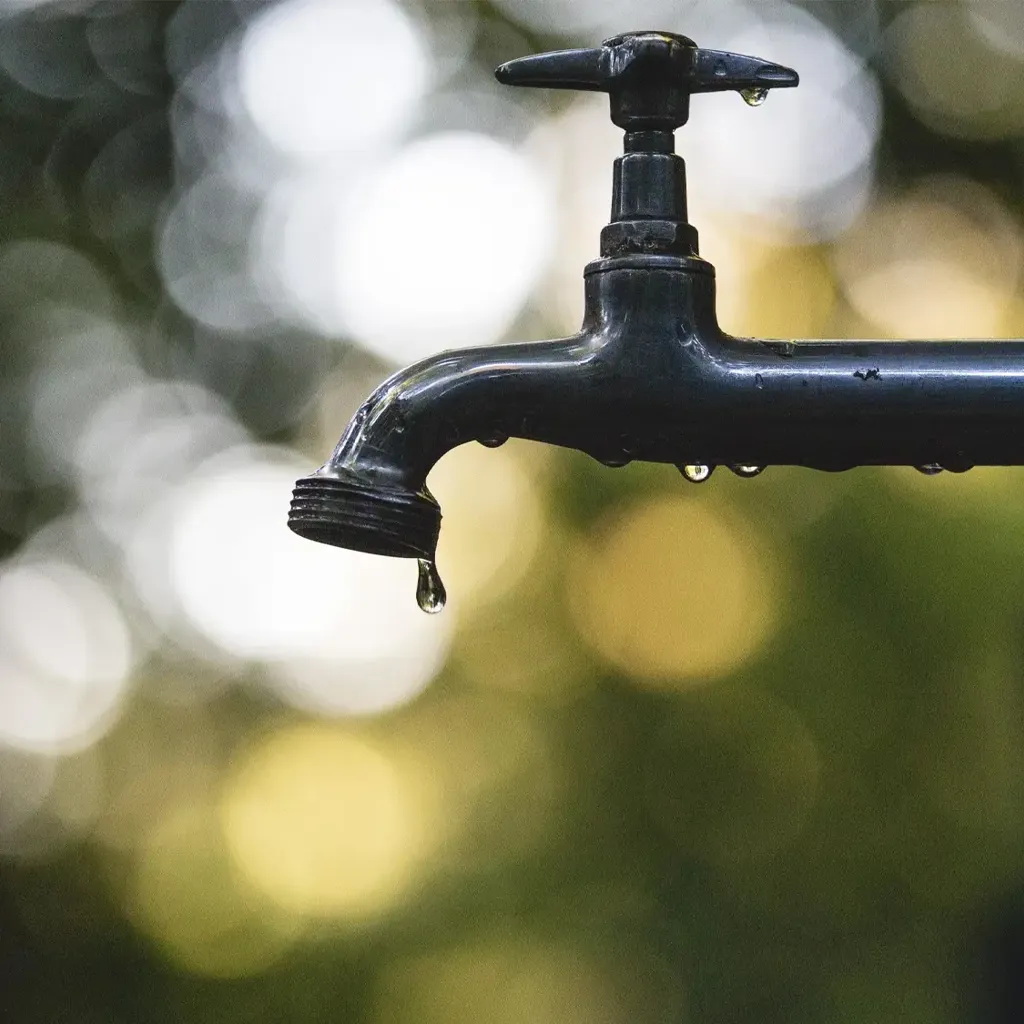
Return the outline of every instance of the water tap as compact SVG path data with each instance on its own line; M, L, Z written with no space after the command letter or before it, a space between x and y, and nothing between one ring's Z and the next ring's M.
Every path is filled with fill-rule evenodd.
M600 256L584 269L585 312L579 333L564 339L447 351L403 369L379 386L359 409L324 467L296 483L289 518L290 529L311 540L382 555L419 559L418 601L427 612L443 608L444 591L434 563L442 512L425 484L429 471L448 450L473 440L494 448L513 436L579 450L612 467L638 460L674 464L690 483L704 483L718 466L752 478L769 465L793 465L834 472L864 465L908 465L929 473L968 470L972 465L1024 465L1024 341L779 341L729 336L717 325L714 267L699 255L697 230L688 222L685 163L675 152L674 131L687 123L691 94L733 90L755 106L773 89L798 86L796 71L755 57L700 48L686 36L644 30L615 37L596 47L558 51L516 59L497 68L498 81L513 86L603 91L610 96L611 120L625 132L623 155L615 161L611 219L600 235Z

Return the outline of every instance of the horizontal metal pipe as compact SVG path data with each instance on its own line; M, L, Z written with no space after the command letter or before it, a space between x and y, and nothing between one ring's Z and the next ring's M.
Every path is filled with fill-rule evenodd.
M424 482L431 468L447 450L474 439L492 446L514 436L580 450L613 466L637 460L684 464L761 466L785 464L833 470L876 464L935 466L961 471L973 465L1024 465L1024 341L777 341L730 337L715 320L714 268L698 258L657 255L601 259L590 265L585 275L586 311L581 333L569 339L447 352L409 367L382 384L357 413L326 466L302 483L302 504L293 506L293 528L315 539L386 553L432 555L439 515Z

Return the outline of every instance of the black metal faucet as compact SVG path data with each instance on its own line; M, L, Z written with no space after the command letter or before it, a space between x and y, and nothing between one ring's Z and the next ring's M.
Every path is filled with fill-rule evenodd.
M625 152L615 163L611 222L601 232L601 257L585 267L585 316L580 333L568 339L450 351L420 362L392 376L373 393L356 414L325 467L296 484L288 523L294 532L313 540L383 555L420 559L420 606L437 611L445 598L433 562L442 513L424 482L434 463L451 448L473 440L496 447L512 436L578 449L613 467L637 460L676 464L693 483L705 480L718 465L750 477L769 464L796 465L831 471L881 464L916 466L924 472L965 471L973 465L1024 465L1024 341L779 341L729 337L716 323L714 266L699 257L697 232L688 222L684 161L674 153L674 130L687 122L693 93L734 90L756 106L772 88L797 86L797 72L753 57L701 49L688 37L658 32L636 32L609 39L601 47L540 54L505 63L495 74L505 84L608 92L613 122L625 131Z

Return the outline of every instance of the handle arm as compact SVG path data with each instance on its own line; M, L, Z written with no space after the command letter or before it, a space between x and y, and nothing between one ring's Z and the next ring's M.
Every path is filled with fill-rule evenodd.
M765 93L769 89L799 85L799 75L792 69L751 56L715 50L702 50L689 37L659 32L639 32L613 37L597 48L569 49L527 56L501 65L496 72L497 79L506 85L607 92L611 97L613 121L627 131L651 129L672 130L687 122L690 96L695 93L726 91Z
M752 90L798 86L800 76L792 69L754 57L723 51L700 49L696 55L692 93Z

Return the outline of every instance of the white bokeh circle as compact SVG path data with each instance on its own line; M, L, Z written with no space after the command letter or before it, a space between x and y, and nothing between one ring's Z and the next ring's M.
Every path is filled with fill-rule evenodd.
M292 454L276 449L247 447L229 451L205 464L179 491L172 517L169 550L172 587L183 611L195 629L234 658L264 662L277 689L288 702L313 711L331 714L378 712L409 701L425 687L444 663L451 637L452 616L429 617L420 612L415 603L416 564L314 544L291 533L286 524L288 502L295 480L310 469Z
M361 0L357 3L331 3L320 0L286 0L254 21L242 40L238 64L239 86L243 104L254 123L281 152L298 159L312 159L340 151L364 148L397 136L410 122L431 80L430 52L416 24L399 5L383 0Z
M519 314L550 258L554 224L551 191L528 158L489 136L467 132L446 132L418 140L353 188L340 245L338 295L350 333L361 344L391 361L403 363L446 349L498 341Z
M778 221L813 238L828 239L845 230L871 198L874 153L881 131L881 93L873 72L829 29L806 12L786 6L766 12L765 20L723 41L722 49L756 55L796 69L801 77L800 88L772 91L763 105L753 110L732 93L698 97L694 100L690 124L681 131L681 150L688 159L690 188L696 205L756 215L767 221Z
M104 585L73 565L57 561L13 562L0 569L0 742L29 751L64 753L85 748L98 738L113 721L127 687L133 665L133 645L123 615Z

